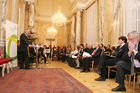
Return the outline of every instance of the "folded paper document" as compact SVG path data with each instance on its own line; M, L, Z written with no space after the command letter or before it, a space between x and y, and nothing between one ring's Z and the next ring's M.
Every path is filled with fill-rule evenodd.
M140 62L138 60L134 59L134 64L136 68L140 68Z
M89 53L85 52L83 53L83 57L92 57Z
M77 58L77 56L72 55L72 58Z

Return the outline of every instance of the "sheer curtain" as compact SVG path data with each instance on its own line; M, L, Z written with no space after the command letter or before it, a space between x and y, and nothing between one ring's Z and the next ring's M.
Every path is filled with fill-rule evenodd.
M97 2L95 2L92 6L87 9L86 14L86 25L87 37L86 35L87 39L86 38L87 42L88 43L92 43L93 45L96 41L97 43L98 37L98 31L97 33L98 27L98 19L97 6Z
M140 34L140 0L137 0L137 30Z
M135 30L139 32L140 32L140 0L125 0L125 35L126 35L130 32L134 30Z

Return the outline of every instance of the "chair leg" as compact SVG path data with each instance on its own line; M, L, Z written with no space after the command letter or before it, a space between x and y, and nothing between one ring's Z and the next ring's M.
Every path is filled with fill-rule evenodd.
M13 65L10 61L9 64L10 70L13 70Z
M129 88L131 84L131 74L129 74Z
M110 76L110 68L108 66L108 80Z
M92 71L94 71L94 67L93 66L94 66L94 62L92 61Z
M11 72L10 71L10 67L8 62L7 67L7 73Z
M5 70L6 66L6 64L3 64L2 71L2 77L4 77Z
M134 73L133 82L133 89L135 89L135 83L136 73Z

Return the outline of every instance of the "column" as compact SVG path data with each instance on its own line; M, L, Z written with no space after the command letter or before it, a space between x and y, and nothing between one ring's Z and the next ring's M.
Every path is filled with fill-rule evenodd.
M1 31L0 42L0 46L4 46L4 42L3 38L4 32L4 23L5 11L6 5L5 7L7 0L2 0L1 3L1 23L0 21L1 25L0 30Z
M1 3L0 8L1 6L1 12L0 13L1 13L0 26L0 42L1 56L3 59L4 55L4 23L6 14L8 10L9 9L5 7L7 7L7 4L8 0L2 0L0 1Z
M72 42L71 46L73 50L75 46L75 16L73 16L72 19L72 26L71 33L72 37L71 38Z
M25 21L24 23L25 19L25 13L26 1L24 1L23 9L22 12L22 16L21 14L22 18L21 16L22 20L21 27L21 32L20 30L21 34L20 32L21 35L24 31Z
M77 15L75 16L77 16L76 25L76 46L79 45L80 45L81 37L81 11L77 11Z
M34 26L34 3L32 2L30 2L29 13L29 26L32 27Z
M68 35L67 28L67 24L68 23L64 24L64 34L65 36L64 41L64 45L67 46L68 46Z
M17 15L17 0L12 0L12 22L16 23L17 19L16 21L17 17L16 19Z

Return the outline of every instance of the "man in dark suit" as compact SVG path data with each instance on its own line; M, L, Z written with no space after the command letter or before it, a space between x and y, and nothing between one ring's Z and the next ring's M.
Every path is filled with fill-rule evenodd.
M99 62L100 55L102 51L102 49L100 49L98 44L95 44L95 48L93 50L92 45L88 44L88 48L83 51L86 52L90 54L92 56L90 57L83 57L83 61L82 59L83 63L83 70L80 72L89 72L89 69L91 61L94 60L96 66Z
M111 66L116 65L117 62L122 59L122 55L126 52L125 51L127 44L127 38L124 36L122 36L118 38L118 41L119 45L116 49L113 55L115 57L106 56L108 55L103 54L100 59L99 68L98 66L100 73L100 77L94 80L99 81L105 81L105 77L107 76L106 66Z
M100 54L101 56L102 49L100 48L98 43L96 43L95 46L94 50L92 54L92 59L94 62L94 64L95 66L99 64Z
M137 59L140 63L140 42L138 36L139 38L139 34L135 31L131 31L133 32L128 33L128 38L129 42L124 54L122 55L122 59L118 62L117 63L117 69L116 78L116 82L119 83L119 87L118 85L117 87L112 89L112 91L126 91L125 85L124 82L126 70L128 72L130 72L132 63L131 58L132 58L132 54L134 55L134 59ZM135 71L140 71L140 68L135 68ZM134 66L133 67L134 69Z
M83 70L80 72L89 72L89 65L92 60L92 58L91 57L83 56L81 60L82 62ZM83 52L86 52L90 54L91 55L94 49L93 50L93 45L92 44L88 44L87 46L88 47L84 49Z
M23 34L21 34L20 38L20 42L21 56L22 56L20 64L20 69L24 69L24 61L25 63L25 69L29 69L29 56L28 52L29 54L28 46L30 46L27 38L30 34L30 30L26 30Z

